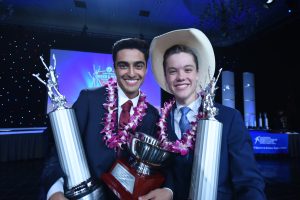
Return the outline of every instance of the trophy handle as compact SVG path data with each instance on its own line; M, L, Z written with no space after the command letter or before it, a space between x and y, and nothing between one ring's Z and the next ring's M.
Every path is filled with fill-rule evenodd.
M137 157L136 148L135 149L136 143L137 141L141 141L137 138L133 137L131 142L130 149L132 153L135 157Z

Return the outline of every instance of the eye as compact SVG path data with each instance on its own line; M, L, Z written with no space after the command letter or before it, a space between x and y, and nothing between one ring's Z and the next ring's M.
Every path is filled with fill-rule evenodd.
M187 67L184 69L186 73L189 73L193 71L195 69L192 67Z
M169 75L172 75L176 73L176 70L174 69L169 69L168 72Z
M118 63L117 66L118 68L123 69L127 69L129 67L124 63Z
M135 68L139 70L143 69L145 67L144 63L139 63L135 65Z

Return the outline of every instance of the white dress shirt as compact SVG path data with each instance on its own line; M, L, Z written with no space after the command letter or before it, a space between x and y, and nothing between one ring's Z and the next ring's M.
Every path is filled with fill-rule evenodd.
M118 86L117 85L118 91L118 122L122 109L122 105L129 100L131 100L133 104L130 111L130 115L132 115L134 111L133 108L136 107L140 96L140 90L138 96L132 99L129 99L125 94L122 89ZM64 189L63 186L64 182L63 178L60 178L52 185L47 194L47 200L55 193L57 192L61 192L64 193Z

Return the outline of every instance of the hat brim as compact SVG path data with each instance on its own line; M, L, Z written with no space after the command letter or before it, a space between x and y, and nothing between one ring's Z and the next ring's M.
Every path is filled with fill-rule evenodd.
M193 50L197 57L199 70L198 71L198 83L197 92L199 92L201 88L205 88L209 82L213 77L215 70L215 57L214 53L213 48L209 40L204 33L199 30L194 28L188 29L181 29L172 31L156 37L153 39L150 46L151 66L153 73L157 81L161 88L167 92L172 94L168 87L166 82L165 77L163 66L163 57L166 50L171 47L175 45L183 45L187 46Z

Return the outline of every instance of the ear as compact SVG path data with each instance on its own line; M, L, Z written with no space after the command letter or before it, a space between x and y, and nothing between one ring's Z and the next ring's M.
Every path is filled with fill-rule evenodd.
M201 86L202 88L201 83L202 85L200 78L200 72L198 71L196 75L196 84L197 86L196 91L198 92L202 90L202 89Z
M147 74L148 70L148 64L147 62L145 66L146 67L145 76Z
M169 85L166 77L165 75L165 88L169 90L170 91L171 91L169 86L170 84Z
M199 70L197 71L196 72L196 80L198 84L200 80L200 74Z

